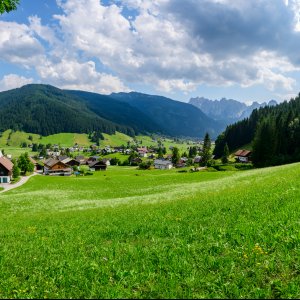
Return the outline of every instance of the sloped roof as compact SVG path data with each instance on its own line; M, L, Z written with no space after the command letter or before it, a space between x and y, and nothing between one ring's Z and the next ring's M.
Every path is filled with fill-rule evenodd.
M243 150L238 150L235 154L235 156L247 157L252 153L251 151L242 149Z
M106 166L106 164L101 161L97 161L89 163L89 167L93 167L97 165L100 166Z
M31 157L29 157L29 159L34 165L38 163Z
M51 158L47 159L44 163L46 165L50 167L51 167L58 163L59 161L59 160Z
M158 159L154 161L154 164L165 165L170 165L173 163L171 161Z
M0 164L9 171L12 171L13 165L13 163L8 159L4 157L0 157Z

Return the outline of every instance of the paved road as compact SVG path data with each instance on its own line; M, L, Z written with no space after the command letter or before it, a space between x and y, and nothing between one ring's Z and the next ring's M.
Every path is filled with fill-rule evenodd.
M23 176L17 183L13 184L0 184L0 187L2 187L5 189L1 191L0 192L1 193L3 193L7 191L18 187L26 183L29 179L30 178L34 176L39 175L35 173L29 176Z

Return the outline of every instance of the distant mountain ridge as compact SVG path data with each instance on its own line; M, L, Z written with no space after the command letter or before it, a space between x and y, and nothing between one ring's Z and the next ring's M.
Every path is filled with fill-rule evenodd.
M221 121L227 125L234 123L238 121L249 117L254 109L267 106L274 106L278 103L274 100L270 100L267 104L266 102L259 104L258 102L254 102L249 106L244 103L238 101L233 99L229 99L223 98L219 100L212 100L202 97L190 98L189 103L200 109L209 117L215 120Z
M37 84L29 84L20 88L0 93L0 132L9 129L47 135L58 133L90 133L96 131L112 134L116 131L129 135L155 133L178 137L188 137L203 138L206 132L210 133L211 137L215 138L224 128L221 123L208 117L199 109L192 105L159 96L143 94L134 92L105 95L81 91L62 90L49 85Z
M190 104L170 99L162 96L150 95L134 92L128 93L115 93L111 94L111 97L120 101L125 102L143 112L162 128L163 131L172 136L183 136L203 138L207 131L212 137L216 137L217 133L223 130L224 126L219 122L212 119L205 114L199 109Z

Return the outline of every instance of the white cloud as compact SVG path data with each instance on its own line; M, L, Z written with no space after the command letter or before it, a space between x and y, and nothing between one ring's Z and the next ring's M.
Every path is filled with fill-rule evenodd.
M44 48L40 43L33 35L30 29L27 25L15 23L16 22L6 22L0 21L0 60L17 64L21 65L28 68L37 64L41 57L44 53Z
M20 87L27 84L33 83L34 80L32 78L28 78L14 74L8 74L10 75L5 75L0 81L0 91L4 91Z
M295 87L295 81L290 74L300 70L296 63L300 61L297 45L300 41L300 37L293 30L293 22L286 17L291 15L291 9L296 21L300 10L299 0L275 0L271 2L267 0L248 1L240 0L203 0L200 4L199 0L113 0L105 6L98 0L61 0L57 3L63 10L63 14L52 16L59 23L55 29L42 24L42 20L37 16L30 16L28 25L9 22L0 22L0 59L29 68L34 67L42 80L60 87L89 90L106 94L112 92L129 91L128 85L136 83L146 83L161 91L172 92L177 91L190 92L202 84L213 86L231 86L236 84L245 87L261 84L271 91L283 89L289 92ZM136 10L135 17L131 18L123 14L123 6Z
M41 78L49 83L61 88L70 89L76 89L102 93L103 94L109 94L112 92L121 92L119 91L127 92L131 90L123 84L120 79L115 76L103 73L97 72L94 61L90 61L81 63L75 60L62 59L59 63L54 63L50 61L45 62L45 64L37 67L37 71Z

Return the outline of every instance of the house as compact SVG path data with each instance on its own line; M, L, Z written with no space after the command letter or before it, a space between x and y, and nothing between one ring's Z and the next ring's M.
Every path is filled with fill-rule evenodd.
M0 184L3 183L10 183L12 176L13 163L8 159L6 157L2 156L0 156ZM2 153L0 154L2 155Z
M49 149L47 149L46 152L47 156L59 156L61 152L59 151L52 151Z
M79 166L80 164L80 162L72 158L69 158L69 157L63 160L60 161L62 162L68 166L72 167L75 166Z
M63 161L69 158L67 155L60 155L56 158L60 161Z
M44 173L45 175L64 176L69 176L72 174L72 170L69 166L62 162L56 159L50 158L44 162Z
M147 157L148 153L148 149L146 148L137 148L137 151L140 157Z
M251 161L251 156L252 152L251 151L242 149L243 150L239 150L234 154L235 156L237 161L245 163L249 163L247 162Z
M105 158L101 160L102 162L108 166L110 166L111 165L110 160L111 159Z
M202 160L202 156L196 156L194 159L194 163L200 163Z
M154 162L154 168L156 169L165 170L169 170L173 168L173 165L171 161L167 160L160 159L156 159Z
M100 157L101 156L93 156L89 157L86 163L86 164L90 165L89 164L93 162L99 161Z
M78 156L74 159L77 160L80 164L81 165L85 165L86 164L86 160L84 156Z
M107 165L101 161L96 161L89 163L89 167L91 171L105 171L107 169Z

